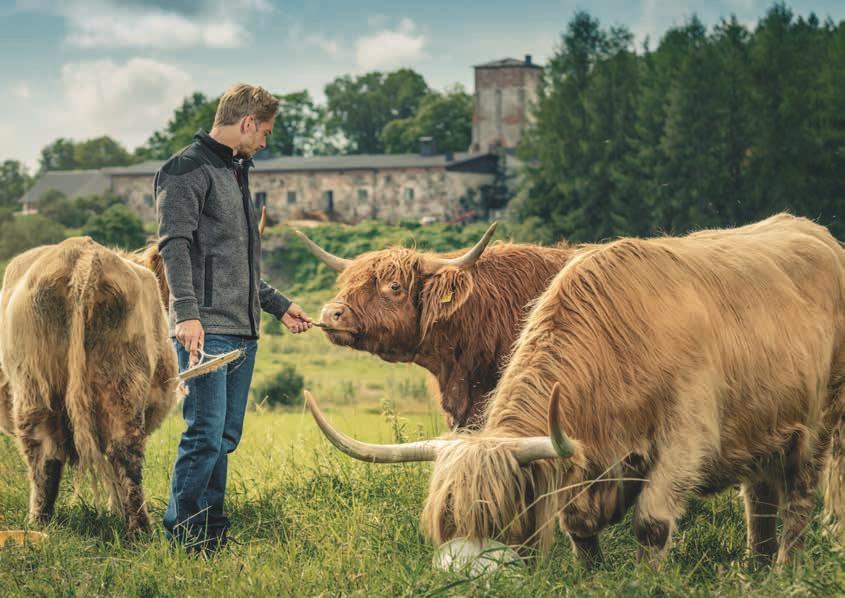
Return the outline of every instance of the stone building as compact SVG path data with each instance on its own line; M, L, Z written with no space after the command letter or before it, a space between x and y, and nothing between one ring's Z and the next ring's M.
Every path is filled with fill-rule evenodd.
M309 217L322 217L353 224L368 219L378 219L393 223L406 219L434 221L448 221L460 215L472 200L480 198L494 182L498 157L484 153L442 154L400 154L311 157L286 157L255 161L256 166L250 177L250 185L256 205L267 205L269 216L276 221ZM103 169L111 180L110 191L126 199L127 205L147 221L155 221L155 211L152 178L162 162L153 161L122 168Z
M494 151L497 147L512 151L519 144L526 127L530 124L532 117L531 107L536 100L542 67L533 63L530 55L526 55L523 61L508 58L475 66L475 87L471 144L470 151L477 152Z

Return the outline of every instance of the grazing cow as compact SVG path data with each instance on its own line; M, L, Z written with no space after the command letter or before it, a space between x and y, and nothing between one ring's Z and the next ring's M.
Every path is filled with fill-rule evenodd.
M322 309L321 322L334 328L325 332L333 343L373 353L387 361L417 363L432 373L438 384L441 404L449 427L478 427L485 398L498 382L501 367L514 342L526 312L526 305L540 295L574 250L564 245L558 247L497 243L485 249L495 229L494 224L472 250L442 256L399 247L366 253L353 260L343 259L328 253L297 231L299 235L315 255L340 274L339 280L340 292Z
M556 514L581 558L590 562L601 558L597 534L635 503L634 530L644 556L657 561L667 552L675 526L690 497L741 483L746 511L748 549L758 560L785 562L802 547L822 469L828 458L832 435L845 409L845 251L824 228L802 218L781 214L749 226L728 230L704 231L681 238L627 239L584 249L570 260L534 306L487 409L485 425L478 433L389 447L359 444L334 432L320 416L318 422L340 449L370 461L435 460L434 468L421 523L426 534L438 545L452 538L495 539L514 545L550 546ZM778 513L783 521L780 543L775 533Z
M149 527L142 487L142 464L145 439L162 421L175 402L178 369L175 351L168 337L164 306L155 274L157 254L118 254L86 238L71 238L59 244L31 249L8 263L0 298L0 430L15 436L29 468L31 491L29 515L33 522L47 522L52 514L64 463L79 464L81 470L108 477L113 504L122 508L130 535Z

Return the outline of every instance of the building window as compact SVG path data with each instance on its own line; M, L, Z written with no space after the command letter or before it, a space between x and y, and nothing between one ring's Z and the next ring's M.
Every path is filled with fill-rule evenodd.
M288 191L287 194L287 204L295 204L297 200L297 195L296 191Z
M154 208L154 203L152 194L145 194L143 197L144 204L148 207L152 208L153 206Z
M414 198L414 189L410 187L405 187L404 190L403 195L405 200L412 201Z
M334 211L334 207L333 192L332 190L327 190L323 192L324 205L326 212L331 213Z
M389 174L384 176L384 183L387 184L391 183L391 174L390 176Z
M266 192L255 192L255 205L259 210L266 205L266 199L267 195Z
M357 192L357 195L359 202L366 202L368 199L368 190L364 188L359 188Z

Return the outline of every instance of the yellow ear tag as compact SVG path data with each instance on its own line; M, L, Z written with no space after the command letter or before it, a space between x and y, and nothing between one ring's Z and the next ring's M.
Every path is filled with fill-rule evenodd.
M447 303L451 302L453 297L453 292L451 291L446 292L441 298L441 303Z

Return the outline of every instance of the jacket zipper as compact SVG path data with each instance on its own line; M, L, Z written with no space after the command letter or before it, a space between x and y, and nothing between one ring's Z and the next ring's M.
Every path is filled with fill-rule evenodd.
M248 314L253 338L257 336L256 326L253 311L254 289L254 263L253 259L254 251L253 245L254 241L253 237L252 224L249 214L249 208L248 201L243 182L236 169L233 166L233 171L241 193L242 203L247 226L248 238L248 257L249 279L249 295Z

